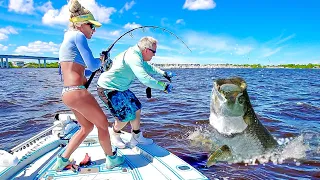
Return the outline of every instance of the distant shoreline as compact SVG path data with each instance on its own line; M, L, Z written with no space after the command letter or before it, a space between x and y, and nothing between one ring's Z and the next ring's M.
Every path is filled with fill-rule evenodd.
M205 68L257 68L284 69L282 68L289 69L320 69L320 64L310 64L312 63L306 64L292 64L274 65L270 65L250 64L164 64L150 63L157 67L162 68L168 69L179 68L185 69L186 68L198 69ZM44 68L44 64L40 64L40 67L38 63L27 63L25 64L21 67L14 66L9 62L10 69L11 68ZM58 62L53 62L55 63L47 63L45 68L58 68L59 66Z
M156 63L152 64L160 68L200 68L198 69L205 68L260 68L279 69L320 69L320 64L309 64L305 65L295 64L273 65L269 65L251 64L244 64L246 65L240 64L201 64L203 65L197 64L154 64Z

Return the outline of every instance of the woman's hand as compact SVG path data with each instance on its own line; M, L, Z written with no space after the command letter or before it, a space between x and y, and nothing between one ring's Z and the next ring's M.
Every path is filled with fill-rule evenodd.
M99 58L102 64L103 62L104 64L105 58L105 54L101 53L100 54L100 58Z

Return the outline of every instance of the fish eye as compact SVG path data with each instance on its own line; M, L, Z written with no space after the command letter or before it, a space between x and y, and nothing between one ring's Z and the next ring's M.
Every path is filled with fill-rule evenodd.
M242 95L238 97L238 103L240 104L244 104L245 100L244 96Z
M226 99L230 93L225 91L221 91L220 94L224 96Z
M219 93L220 91L220 86L218 84L217 89Z

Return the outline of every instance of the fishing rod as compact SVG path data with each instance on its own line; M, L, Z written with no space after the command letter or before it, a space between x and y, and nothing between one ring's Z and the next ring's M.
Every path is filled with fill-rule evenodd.
M147 26L142 26L135 28L132 29L128 31L123 34L117 39L108 47L106 51L102 51L100 55L100 58L102 58L102 61L105 62L105 60L110 58L110 52L116 43L124 36L130 33L130 36L133 37L132 32L138 29L143 29L144 32L146 28L160 29L164 31L164 32L168 32L170 34L174 36L179 40L192 52L191 50L184 41L172 32L162 27L149 25L145 25ZM99 69L95 71L91 74L91 75L88 81L86 82L85 87L88 88L96 73L97 71L98 73ZM150 98L151 96L151 88L150 90ZM109 69L111 65L109 64ZM108 61L110 62L108 63L113 63L112 62Z

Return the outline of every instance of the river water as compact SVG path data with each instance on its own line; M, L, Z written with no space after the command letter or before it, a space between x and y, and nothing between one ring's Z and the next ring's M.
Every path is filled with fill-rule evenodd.
M172 83L174 89L172 93L166 94L158 90L152 90L152 99L147 99L145 93L145 86L137 81L130 88L142 102L142 129L147 137L153 138L157 144L167 149L195 167L211 179L320 179L320 85L319 76L320 70L313 69L176 69L169 69L177 74ZM283 161L272 161L262 164L230 163L219 163L209 168L204 167L210 149L199 143L194 143L196 133L207 133L206 129L210 127L208 121L210 113L210 95L214 78L239 76L245 79L248 85L248 92L254 109L260 120L279 142L290 141L300 138L299 142L286 153L303 152L304 156L298 159L290 158ZM62 83L56 69L33 69L0 69L1 80L0 89L0 149L8 150L43 130L53 125L53 118L56 113L70 112L62 102L60 96ZM103 106L96 93L95 88L97 78L95 78L89 89L95 96L99 103ZM114 120L108 111L104 108L110 123ZM166 80L162 77L154 76L158 79Z

